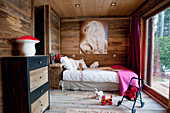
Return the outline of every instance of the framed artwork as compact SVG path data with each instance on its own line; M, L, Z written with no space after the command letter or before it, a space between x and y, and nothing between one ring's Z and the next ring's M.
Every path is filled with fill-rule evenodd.
M50 52L50 64L54 64L55 62L55 57L52 52L51 54Z
M81 24L81 28L80 35L81 33L80 42L80 54L107 54L108 40L107 42L108 36L108 22L106 21L82 21Z

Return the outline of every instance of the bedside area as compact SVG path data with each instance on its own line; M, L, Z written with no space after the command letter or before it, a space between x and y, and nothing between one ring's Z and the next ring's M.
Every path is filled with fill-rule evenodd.
M50 89L61 89L60 85L59 84L59 83L62 78L63 66L64 65L60 63L56 63L54 64L50 64L49 67L50 68L49 71L49 83Z

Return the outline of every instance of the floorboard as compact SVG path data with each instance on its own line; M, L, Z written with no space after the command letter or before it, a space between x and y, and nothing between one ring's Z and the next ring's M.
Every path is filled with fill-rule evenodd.
M55 90L51 90L50 93L50 110L48 110L44 113L131 113L131 109L133 104L133 102L129 101L128 102L125 98L121 106L117 107L117 102L122 99L118 92L104 92L105 95L109 97L111 95L113 95L113 105L109 105L103 106L101 102L99 100L95 99L95 95L93 91L69 91ZM141 105L140 102L137 102L136 107L135 105L136 111L136 113L168 113L167 110L157 103L152 99L142 92L142 98L145 103L145 105L142 109L140 106Z

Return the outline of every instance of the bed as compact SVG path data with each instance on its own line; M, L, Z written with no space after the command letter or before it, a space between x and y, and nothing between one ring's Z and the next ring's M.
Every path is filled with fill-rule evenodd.
M93 69L87 68L87 67L83 59L77 60L72 59L65 56L66 57L62 57L61 60L60 60L66 70L63 71L63 76L61 82L60 80L60 85L63 91L64 90L94 90L94 88L97 88L98 90L107 91L119 91L119 89L122 97L123 93L127 88L131 78L133 77L137 77L137 75L132 71L122 66L118 65L114 65L110 67L98 67L97 69ZM77 70L79 62L80 63L82 63L84 69L86 70L80 71L82 70ZM137 86L137 82L131 83L135 85L133 86Z
M100 67L96 69L94 69L86 68L86 69L82 71L78 70L67 70L63 71L63 77L61 81L60 80L60 84L62 88L62 90L94 90L94 88L96 88L103 91L118 91L119 89L119 81L118 77L117 72L109 70L110 69L112 68L108 67Z

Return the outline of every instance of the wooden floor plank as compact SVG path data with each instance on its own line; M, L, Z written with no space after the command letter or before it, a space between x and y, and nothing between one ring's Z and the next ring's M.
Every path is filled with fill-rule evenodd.
M105 95L109 97L111 95L113 95L113 105L109 105L103 106L101 102L99 100L95 99L95 95L93 91L73 91L51 90L50 93L50 110L48 110L44 113L131 113L131 109L133 105L133 102L125 100L123 101L122 105L118 107L117 104L118 101L122 99L118 92L104 92ZM137 112L138 113L168 113L167 110L157 103L152 99L148 97L145 93L142 92L142 98L145 103L145 105L142 109L140 106L141 106L140 102L137 102L135 107Z
M166 97L167 98L169 98L169 87L162 85L161 82L152 82L152 88L162 95ZM169 83L169 82L168 81L168 83Z

